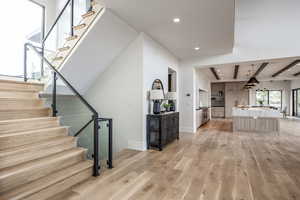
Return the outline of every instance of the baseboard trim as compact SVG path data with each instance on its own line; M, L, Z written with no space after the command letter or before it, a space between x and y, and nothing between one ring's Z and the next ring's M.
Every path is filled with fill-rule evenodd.
M146 148L143 142L141 141L128 140L128 149L136 150L141 151L146 151Z
M195 133L194 129L191 127L180 127L180 133Z

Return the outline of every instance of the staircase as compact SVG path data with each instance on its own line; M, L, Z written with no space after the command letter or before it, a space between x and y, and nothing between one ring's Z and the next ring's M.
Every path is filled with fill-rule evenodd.
M25 43L24 60L24 82L12 80L0 80L0 200L64 200L75 197L71 189L74 186L83 182L92 176L99 176L100 165L99 146L99 122L108 122L107 127L109 127L108 156L107 164L108 168L112 168L112 119L100 118L98 112L86 101L69 81L65 77L60 71L66 61L71 58L73 53L92 27L95 21L99 19L105 10L104 6L100 3L94 0L90 0L91 7L86 13L82 15L80 23L75 25L71 24L70 35L66 37L64 45L60 47L51 55L46 55L47 48L45 44L48 37L54 29L63 14L69 12L65 9L71 8L71 21L73 21L74 15L74 0L68 0L44 39L41 47L37 47L30 43ZM81 103L84 104L91 114L91 120L78 130L74 137L69 135L69 127L61 126L59 117L56 117L57 111L56 101L57 95L56 91L58 81L64 84ZM76 137L85 133L84 131L91 123L93 128L92 135L93 143L86 146L93 157L93 161L87 159L87 149L78 147ZM27 51L32 50L40 59L41 67L38 72L34 71L30 71L30 67L27 62L30 59ZM44 100L40 98L39 92L46 92L46 86L50 81L53 85L51 94L52 100L51 108L45 106ZM39 80L45 83L28 82L29 79L34 79L36 72L41 74Z
M29 83L13 81L0 80L0 200L17 200L22 199L39 200L48 199L65 190L87 179L92 176L92 171L93 163L85 159L86 149L76 147L76 139L68 135L68 127L61 126L57 117L50 117L50 109L43 106L43 100L39 98L38 93L43 90L43 85L36 83Z
M91 1L91 10L81 16L82 19L78 25L74 25L73 28L72 34L65 38L64 45L60 47L58 47L55 53L47 56L50 61L52 61L52 65L56 67L58 69L62 67L65 62L69 59L76 48L84 38L88 32L92 27L95 21L97 21L102 15L105 11L105 8L103 4L95 0ZM45 41L47 40L47 36L46 35Z

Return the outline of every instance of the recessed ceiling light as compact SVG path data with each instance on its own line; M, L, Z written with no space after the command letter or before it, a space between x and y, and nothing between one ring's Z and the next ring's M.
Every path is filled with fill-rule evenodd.
M194 48L196 51L200 50L200 47L196 47Z
M174 18L173 21L175 23L179 23L180 22L180 18Z

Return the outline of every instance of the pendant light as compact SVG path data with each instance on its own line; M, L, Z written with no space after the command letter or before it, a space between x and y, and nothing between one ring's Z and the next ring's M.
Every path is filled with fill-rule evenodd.
M259 84L260 82L255 78L257 77L251 77L249 81L247 82L250 84Z
M248 82L248 84L259 84L259 82L256 78L255 76L252 76ZM254 64L250 65L252 66L252 74L254 71ZM255 74L254 73L254 75L255 75Z
M244 86L249 87L254 87L257 86L253 83L248 83Z

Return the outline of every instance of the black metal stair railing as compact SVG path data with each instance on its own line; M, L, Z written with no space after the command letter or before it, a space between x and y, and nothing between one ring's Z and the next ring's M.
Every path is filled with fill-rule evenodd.
M41 60L41 77L44 77L44 63L48 66L51 72L53 72L53 76L52 105L51 103L52 110L52 114L54 117L58 114L56 101L57 95L57 79L60 78L63 82L80 100L88 109L92 113L92 117L90 121L79 130L75 135L75 137L80 135L92 122L93 124L93 138L94 142L93 147L93 161L94 159L93 174L95 176L99 176L100 165L99 158L99 121L107 121L109 130L108 147L108 158L107 162L108 168L112 168L112 151L112 119L100 118L98 113L85 99L71 84L51 63L45 56L45 43L49 37L54 28L62 16L67 10L67 8L70 4L71 13L70 18L70 36L74 36L74 0L68 0L45 36L42 41L41 47L37 47L30 43L26 43L24 46L24 81L26 82L28 81L27 68L28 50L32 49ZM88 10L92 10L93 0L90 0L90 6Z
M93 152L94 165L93 170L93 176L99 176L99 172L100 168L99 161L99 121L108 121L109 135L108 140L108 161L107 159L108 169L113 167L112 163L113 157L112 158L113 151L112 147L113 143L113 133L112 131L113 123L112 119L104 118L100 118L98 113L85 99L66 79L42 54L38 49L38 48L29 43L25 43L25 59L27 56L27 52L29 48L33 50L49 67L53 73L53 79L52 102L52 116L55 117L57 116L56 100L57 96L56 90L57 86L56 82L59 77L64 83L79 99L92 113L92 119L78 131L75 135L75 137L81 134L84 129L90 124L93 123L94 126L93 133L94 142L93 147L94 147ZM25 62L24 72L24 76L26 76L26 70L27 66Z

